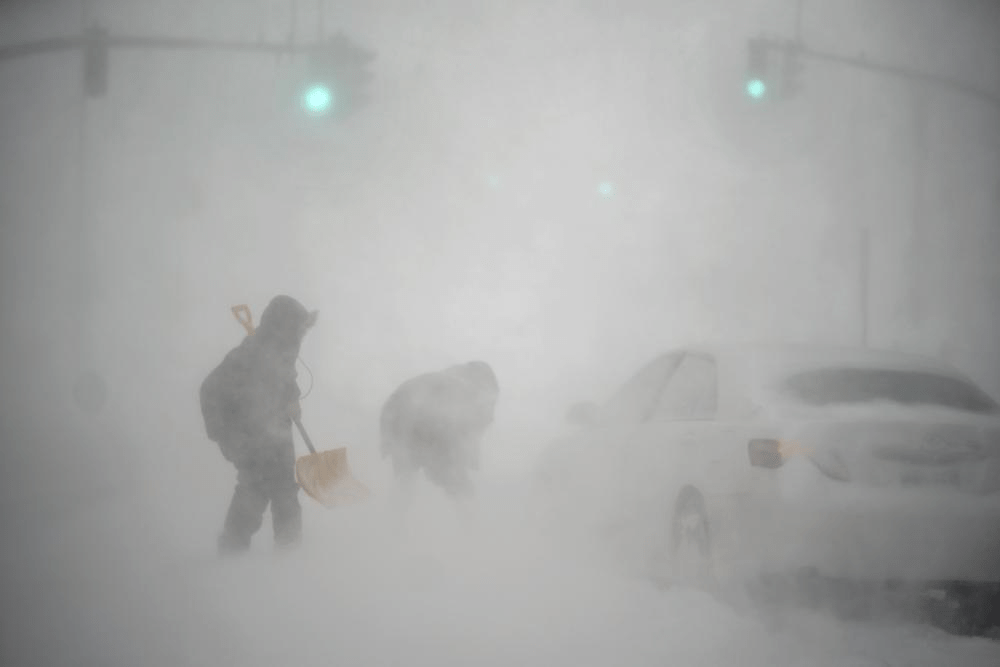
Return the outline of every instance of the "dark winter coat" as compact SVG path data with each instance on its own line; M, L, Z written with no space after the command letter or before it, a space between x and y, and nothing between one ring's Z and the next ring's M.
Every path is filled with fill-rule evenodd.
M414 470L422 467L428 469L455 468L463 471L478 468L480 439L493 420L498 391L497 379L489 365L478 361L451 367L443 371L420 375L405 382L388 398L381 411L381 452L384 457L392 457L399 468Z
M200 389L200 403L208 437L219 445L224 457L238 467L277 456L282 448L291 442L291 417L297 413L300 391L297 385L295 364L304 334L315 321L316 312L311 313L291 297L276 297L263 312L259 327L228 354L203 382Z

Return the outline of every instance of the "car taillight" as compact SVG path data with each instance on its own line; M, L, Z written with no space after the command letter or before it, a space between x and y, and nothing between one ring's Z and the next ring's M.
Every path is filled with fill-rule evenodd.
M752 466L774 469L779 468L785 461L784 450L788 448L783 446L781 441L773 439L754 439L749 441L748 446L749 459Z

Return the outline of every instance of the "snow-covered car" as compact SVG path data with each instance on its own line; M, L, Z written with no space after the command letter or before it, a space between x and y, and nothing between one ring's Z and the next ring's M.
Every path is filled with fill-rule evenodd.
M695 555L695 572L722 578L808 570L830 577L869 581L1000 582L1000 408L995 400L968 378L939 360L886 351L805 346L766 346L698 346L670 351L646 364L603 405L577 404L567 415L576 428L551 444L544 454L539 476L551 504L622 554L637 558L633 564L673 577L684 553Z

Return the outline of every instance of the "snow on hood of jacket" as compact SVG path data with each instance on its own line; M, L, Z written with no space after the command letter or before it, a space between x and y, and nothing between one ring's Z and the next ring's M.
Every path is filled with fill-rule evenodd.
M272 299L262 313L261 319L255 333L261 343L281 347L291 347L297 352L305 333L314 325L318 316L318 310L308 311L298 300L286 295L279 295Z

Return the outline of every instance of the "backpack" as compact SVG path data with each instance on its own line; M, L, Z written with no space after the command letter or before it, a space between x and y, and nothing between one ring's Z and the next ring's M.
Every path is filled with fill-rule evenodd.
M201 410L205 425L206 433L210 440L221 444L231 426L232 414L234 410L232 391L235 368L234 350L211 372L201 385L199 394ZM231 307L232 314L245 329L248 336L252 335L255 329L251 312L246 303Z
M209 439L219 444L224 440L227 429L226 406L229 401L223 391L224 387L221 381L221 373L222 365L220 364L204 380L199 390L200 405L206 432Z

